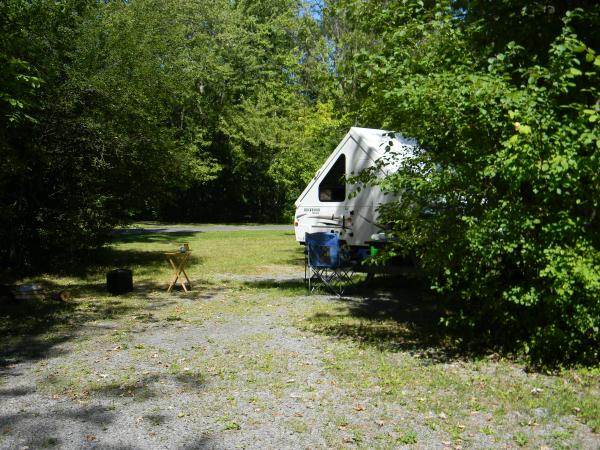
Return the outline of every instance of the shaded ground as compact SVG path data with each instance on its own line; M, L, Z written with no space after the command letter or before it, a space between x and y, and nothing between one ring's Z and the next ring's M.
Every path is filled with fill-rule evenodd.
M293 225L280 225L276 224L268 225L198 225L200 226L186 225L142 224L137 226L115 230L115 234L133 235L156 234L160 233L179 234L206 232L225 232L248 231L294 231Z
M105 295L102 283L76 285L77 297L68 303L34 300L3 304L0 362L0 449L43 448L93 449L368 448L599 448L600 440L590 427L598 398L598 376L595 372L556 376L526 372L522 367L483 353L475 353L455 336L448 336L436 326L440 308L405 279L383 289L364 286L353 296L341 299L324 295L305 296L301 270L290 267L277 274L244 275L216 274L196 282L192 293L166 295L163 284L139 283L134 292L120 298Z

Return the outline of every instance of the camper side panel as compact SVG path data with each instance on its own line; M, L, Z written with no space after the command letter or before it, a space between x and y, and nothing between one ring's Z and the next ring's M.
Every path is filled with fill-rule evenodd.
M296 240L302 243L305 241L305 233L324 231L338 233L341 239L346 241L350 245L364 245L374 233L381 231L377 223L377 215L376 208L382 203L387 201L389 197L384 195L378 187L368 186L357 191L355 187L344 182L339 184L340 178L352 176L373 165L378 154L377 150L369 147L350 136L336 151L324 165L313 182L305 191L298 201L295 219ZM355 195L349 195L351 190L355 190ZM343 170L340 172L343 163Z

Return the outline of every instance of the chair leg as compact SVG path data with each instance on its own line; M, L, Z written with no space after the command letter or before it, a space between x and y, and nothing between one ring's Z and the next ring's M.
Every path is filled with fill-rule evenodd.
M307 262L305 268L305 280L309 294L316 290L321 284L328 291L337 296L342 297L346 290L354 284L352 278L353 272L352 268L347 268L343 267L332 269L333 268L313 267Z

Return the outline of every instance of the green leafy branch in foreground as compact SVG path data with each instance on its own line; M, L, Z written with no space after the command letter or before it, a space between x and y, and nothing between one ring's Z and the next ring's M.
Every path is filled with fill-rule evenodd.
M600 242L598 203L600 196L598 110L600 62L586 32L599 15L578 10L565 14L557 35L546 46L540 45L534 55L525 43L509 41L501 52L490 55L473 43L482 38L481 23L468 19L478 11L467 11L465 18L457 19L456 11L440 2L435 8L420 7L409 13L401 6L395 18L402 25L390 31L377 55L359 61L369 66L368 83L370 95L364 106L365 115L417 139L421 146L415 158L404 162L404 168L381 184L385 189L401 194L400 200L382 208L382 216L397 238L396 253L415 252L434 289L459 301L461 311L444 319L446 325L468 326L492 340L528 353L535 362L559 363L578 362L596 363L600 355Z

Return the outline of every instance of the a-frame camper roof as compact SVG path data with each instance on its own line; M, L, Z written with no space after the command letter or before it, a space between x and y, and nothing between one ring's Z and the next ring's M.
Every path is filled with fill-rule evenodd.
M363 158L368 158L374 162L384 155L386 148L390 141L393 141L393 146L399 149L407 146L412 147L415 145L414 141L403 138L400 134L394 132L394 137L391 137L392 132L386 130L352 127L328 158L295 202L297 208L311 190L320 180L321 176L328 171L330 167L338 158L340 153L345 152L361 153ZM352 172L353 168L348 168ZM352 160L356 159L351 157Z

